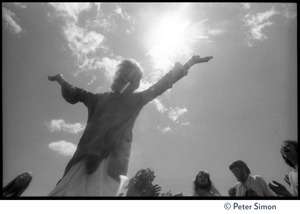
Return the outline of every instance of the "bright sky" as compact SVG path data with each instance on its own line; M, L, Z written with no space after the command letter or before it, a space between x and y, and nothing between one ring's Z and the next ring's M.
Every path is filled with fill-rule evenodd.
M46 196L53 188L62 175L65 167L73 153L86 125L87 109L82 103L71 105L62 98L59 84L48 81L47 76L61 73L70 83L95 93L109 91L115 67L122 58L133 58L138 60L146 72L140 90L146 89L171 69L175 62L185 63L192 55L209 56L215 57L209 62L191 67L188 75L175 84L172 89L160 96L141 111L133 130L133 142L128 177L133 176L139 168L150 167L155 171L156 178L154 182L162 187L162 192L182 193L187 196L192 194L192 182L199 170L206 170L211 174L211 178L223 196L227 196L227 190L237 182L228 167L233 160L242 159L247 163L253 173L263 176L267 182L275 180L285 184L283 177L292 169L283 162L279 151L282 141L286 139L297 139L297 4L291 3L128 3L2 3L2 43L3 154L3 186L21 173L28 171L33 172L33 180L23 196Z

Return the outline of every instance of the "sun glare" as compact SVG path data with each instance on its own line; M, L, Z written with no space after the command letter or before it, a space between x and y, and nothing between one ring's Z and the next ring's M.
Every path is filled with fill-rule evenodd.
M163 70L168 69L175 59L181 56L187 56L191 54L190 45L194 37L194 32L188 19L179 14L168 14L157 21L154 25L148 36L150 45L150 50L148 54L152 57L155 63L155 67Z

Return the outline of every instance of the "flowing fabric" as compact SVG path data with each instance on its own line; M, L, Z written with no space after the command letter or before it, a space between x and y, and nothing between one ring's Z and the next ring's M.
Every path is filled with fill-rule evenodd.
M249 175L245 183L238 182L235 186L236 190L236 196L241 197L247 196L246 195L246 193L249 188L250 188L256 192L259 197L268 196L277 196L270 188L266 182L261 176L257 175L251 176L253 175Z
M107 171L108 163L108 159L106 159L101 162L101 164L93 174L89 175L86 172L85 165L84 161L80 161L71 168L65 176L59 183L54 190L52 190L48 196L60 197L61 196L116 196L119 189L120 183L108 175Z
M289 174L289 178L291 185L291 189L292 193L294 196L298 196L298 165L296 165L296 169L295 169L291 172Z

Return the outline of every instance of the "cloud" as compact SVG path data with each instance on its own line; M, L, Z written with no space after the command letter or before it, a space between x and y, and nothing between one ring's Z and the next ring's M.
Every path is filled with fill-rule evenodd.
M5 27L7 27L10 31L11 33L16 34L20 34L22 31L22 29L20 25L15 21L16 17L14 13L7 9L3 7L2 8L2 18L4 19L5 23Z
M159 99L155 98L157 99L155 99L152 101L150 102L154 104L157 110L161 113L163 113L168 110L162 103Z
M14 5L23 9L27 8L27 4L25 3L14 3Z
M297 17L297 5L294 3L283 3L279 4L274 4L271 9L261 13L253 14L249 13L244 16L243 21L246 27L250 28L247 32L247 36L246 40L248 46L253 46L254 42L257 41L262 41L268 38L266 34L263 33L263 30L275 24L269 20L273 17L273 16L278 15L283 17L287 19L293 19Z
M95 74L94 73L91 80L88 84L87 82L87 85L91 85L97 78Z
M97 62L97 66L104 69L105 75L106 76L108 80L112 82L117 66L120 62L121 59L112 59L107 57L103 57L101 61Z
M143 79L142 80L140 84L140 86L136 91L138 92L143 91L147 89L153 85L153 81L152 83Z
M86 85L91 85L93 82L97 80L97 75L91 71L100 71L104 72L104 76L106 77L108 81L112 82L117 67L120 62L121 58L122 57L117 57L117 59L109 58L110 57L105 57L100 59L98 58L88 59L86 58L84 62L80 68L84 68L85 70L89 70L89 73L93 75L92 76L90 82ZM100 90L100 88L99 88L96 90ZM74 74L77 75L78 73Z
M130 15L122 10L122 8L118 6L105 10L105 13L101 11L102 4L98 3L78 3L74 4L66 3L49 3L54 8L55 16L62 17L64 22L62 30L69 47L76 59L76 65L78 69L74 73L75 76L83 72L92 77L88 84L89 85L96 81L98 76L94 72L100 71L104 72L105 77L110 81L112 81L116 67L119 62L121 57L113 57L116 59L105 57L99 59L98 55L103 55L109 51L108 47L103 43L106 41L106 37L98 31L107 32L118 29L116 25L116 18L119 17L123 20L132 24L134 21ZM80 14L85 11L91 10L93 7L96 11L95 17L91 16L83 18L79 21ZM131 26L129 26L126 33L130 33L135 29Z
M184 114L188 111L185 107L181 108L179 107L169 108L165 107L163 103L158 99L157 98L150 102L150 103L154 105L158 111L159 112L162 114L164 114L166 112L168 116L173 122L178 123L179 123L178 118ZM183 122L185 123L181 123L181 125L188 125L191 123L187 122Z
M175 122L177 122L178 117L182 115L187 112L187 110L184 106L184 108L174 107L176 108L170 108L169 113L168 111L169 118Z
M116 6L118 7L115 9L116 14L120 15L122 18L128 21L131 21L132 19L130 15L128 13L124 12L123 11L121 7L120 6Z
M97 12L98 16L101 14L101 3L99 2L100 3L95 3L94 1L94 4L96 7Z
M242 4L242 8L245 9L250 9L251 7L251 3L240 3Z
M164 133L172 131L172 128L168 126L164 128L162 128L158 126L157 128L163 133Z
M48 145L48 146L51 150L55 151L65 156L73 156L73 155L76 150L77 146L75 144L62 140L63 141L53 142Z
M53 7L55 12L54 15L63 18L64 23L63 28L63 34L68 43L68 45L73 54L76 58L77 65L79 70L74 74L76 75L81 72L95 70L97 67L97 58L94 56L97 50L102 48L103 50L107 49L103 46L103 42L105 38L103 35L93 30L89 30L85 28L79 26L78 22L79 16L82 12L90 10L94 5L90 3L48 3ZM100 4L95 4L95 5L100 11Z
M102 31L109 32L123 31L128 34L130 34L135 31L134 25L135 23L135 19L123 10L120 6L115 4L107 5L104 11L101 11L101 7L95 3L94 6L95 6L97 11L97 15L96 18L86 20L86 27L96 29L101 29Z
M179 124L178 118L184 114L188 111L185 107L181 108L179 107L169 108L165 107L165 106L160 100L156 98L157 99L152 100L150 103L154 105L158 111L159 113L164 114L166 112L168 116L174 123ZM190 124L189 122L184 122L179 125L183 126L186 126ZM170 131L172 130L167 130Z
M60 16L61 16L71 21L77 22L79 14L83 11L88 10L92 8L92 4L90 3L49 3L55 10L57 14L55 15Z
M50 132L58 131L62 131L73 134L76 134L84 130L86 126L80 123L68 124L62 119L58 119L56 120L54 119L49 122L45 122Z
M268 38L267 37L262 31L265 28L274 24L268 19L279 13L273 8L265 12L252 15L254 14L246 14L243 20L246 26L251 28L250 29L247 33L248 33L247 42L248 46L252 46L254 41L257 40L262 41Z
M119 15L122 19L126 21L125 23L126 28L125 32L128 34L130 34L134 32L135 30L134 26L135 22L135 21L132 16L131 16L127 13L123 11L123 9L119 6L118 5L114 12L117 14L115 15ZM122 25L124 26L124 24Z
M67 38L69 48L71 49L73 53L77 58L77 62L80 69L84 69L89 70L93 68L93 64L96 58L92 58L88 57L90 54L94 54L98 48L102 48L102 46L101 45L104 39L104 36L94 31L87 31L86 29L82 28L81 28L74 23L69 22L65 25L64 29L64 33L66 40Z
M190 122L185 122L181 123L181 126L185 126L190 125Z
M112 21L111 23L108 19L104 18L100 18L102 19L91 20L87 20L86 22L86 26L90 29L101 29L105 31L105 32L109 32L113 27Z
M297 16L297 4L295 3L283 3L279 4L276 4L275 6L278 12L286 18L289 19L295 19Z

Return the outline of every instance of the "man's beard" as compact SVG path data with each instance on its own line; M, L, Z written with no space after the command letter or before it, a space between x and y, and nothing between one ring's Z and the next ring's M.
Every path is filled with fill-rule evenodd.
M209 190L211 186L209 183L205 184L199 184L198 182L197 187L198 189L207 190Z
M248 175L241 175L238 181L243 182L241 183L245 183L248 177Z

